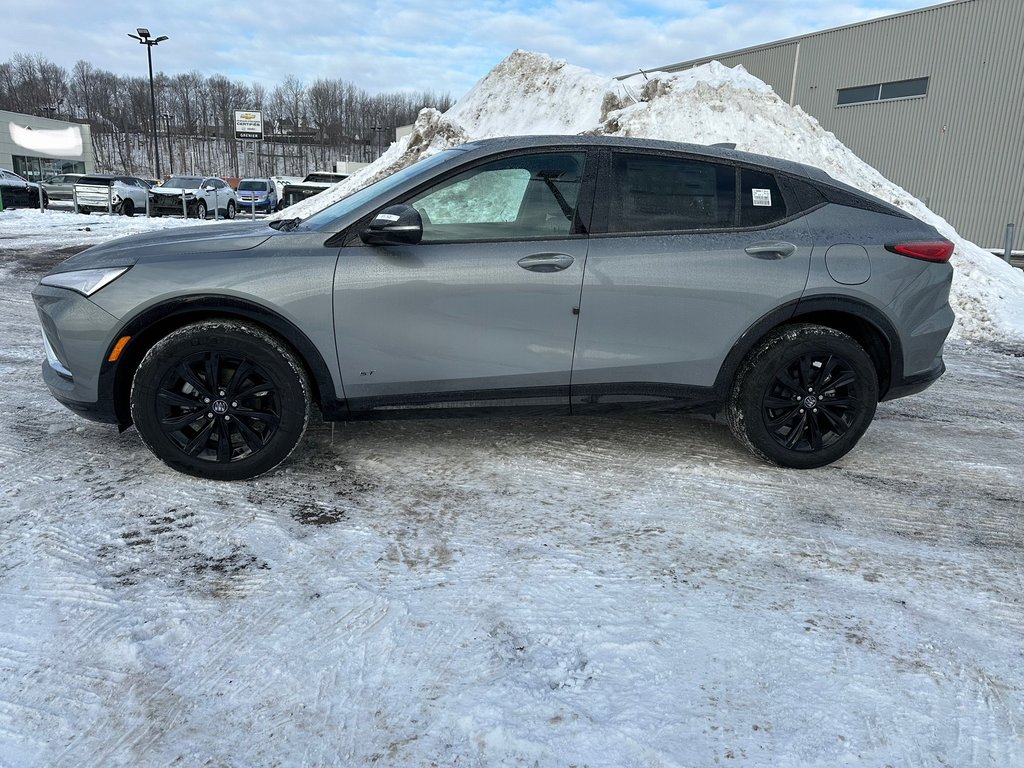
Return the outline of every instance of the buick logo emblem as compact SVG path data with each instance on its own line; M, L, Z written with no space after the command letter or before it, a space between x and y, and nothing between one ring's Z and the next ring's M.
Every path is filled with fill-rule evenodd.
M213 402L212 407L213 412L219 415L227 414L228 409L228 405L226 401L219 399Z

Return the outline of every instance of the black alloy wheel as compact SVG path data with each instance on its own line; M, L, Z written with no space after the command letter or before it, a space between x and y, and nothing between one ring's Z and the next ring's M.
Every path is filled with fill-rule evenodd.
M223 480L248 479L273 469L291 453L305 430L310 405L309 386L302 365L284 342L258 328L239 321L204 321L179 329L157 343L145 356L136 373L131 396L132 417L141 436L155 454L173 468L193 475Z
M763 341L746 360L735 385L729 407L729 422L736 437L757 455L779 465L796 468L816 468L835 461L854 447L873 419L878 397L878 378L871 359L854 339L834 329L812 325L795 325L778 330Z

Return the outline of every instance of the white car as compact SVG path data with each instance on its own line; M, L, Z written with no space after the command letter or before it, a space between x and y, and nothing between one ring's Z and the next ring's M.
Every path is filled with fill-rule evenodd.
M188 176L173 176L160 187L153 187L150 191L150 213L155 216L176 214L205 219L210 211L216 211L218 215L228 219L234 219L238 205L235 192L223 179L216 177Z
M140 178L108 174L94 174L83 176L74 183L73 198L79 213L102 212L116 213L131 216L138 212L146 212L149 184Z

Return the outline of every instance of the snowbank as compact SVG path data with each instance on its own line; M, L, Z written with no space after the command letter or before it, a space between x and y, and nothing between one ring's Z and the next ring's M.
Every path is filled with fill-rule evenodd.
M379 178L448 147L474 139L523 134L594 134L654 138L703 144L734 142L740 150L785 158L819 167L834 177L887 201L930 223L957 245L952 261L956 269L951 301L958 318L952 335L974 340L1024 339L1024 274L958 235L951 225L906 191L891 182L857 156L801 108L788 105L769 86L739 67L730 68L715 62L677 74L651 73L621 82L540 54L517 50L499 64L445 114L424 109L416 123L412 134L395 143L378 161L328 191L280 214L285 217L307 216Z

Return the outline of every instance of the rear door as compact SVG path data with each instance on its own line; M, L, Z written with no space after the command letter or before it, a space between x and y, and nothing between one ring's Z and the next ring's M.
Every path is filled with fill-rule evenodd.
M591 239L585 275L572 380L573 403L611 402L620 399L674 396L676 388L712 386L726 355L740 336L763 315L801 296L807 281L813 237L787 204L776 175L762 170L691 157L629 151L612 151L606 156L601 180L600 216Z

